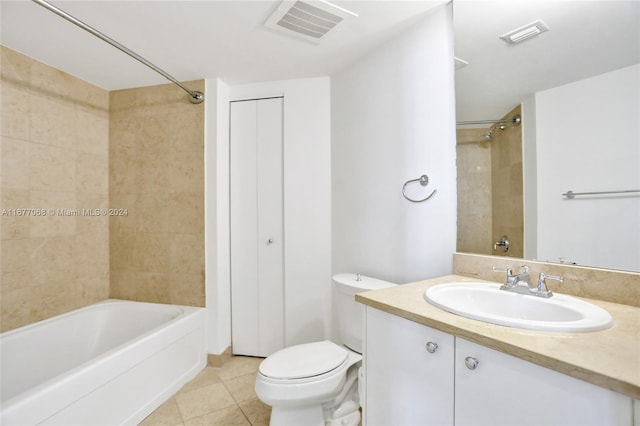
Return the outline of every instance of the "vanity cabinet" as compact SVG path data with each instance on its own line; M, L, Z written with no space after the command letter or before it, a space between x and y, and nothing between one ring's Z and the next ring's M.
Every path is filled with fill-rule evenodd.
M454 337L439 331L372 308L367 307L366 311L364 359L365 371L364 419L367 425L453 425L454 405Z
M632 425L632 400L622 395L489 348L456 337L455 345L455 425L619 425ZM468 368L466 364L473 368L473 360L478 360L475 369Z
M367 306L366 310L364 363L365 371L364 419L366 425L475 425L632 425L632 399L622 395L494 350ZM437 343L437 349L431 354L427 349L427 342Z

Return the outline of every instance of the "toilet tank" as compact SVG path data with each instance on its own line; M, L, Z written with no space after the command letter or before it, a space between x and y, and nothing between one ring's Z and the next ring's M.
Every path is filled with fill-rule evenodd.
M363 321L364 306L362 304L355 302L355 294L366 291L390 287L397 285L397 284L362 275L359 276L360 280L358 282L358 275L352 273L334 274L333 279L335 317L337 321L337 328L343 344L355 352L362 353Z

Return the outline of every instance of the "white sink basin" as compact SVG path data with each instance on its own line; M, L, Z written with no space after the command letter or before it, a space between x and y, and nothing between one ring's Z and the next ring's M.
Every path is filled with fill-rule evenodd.
M587 302L565 295L555 293L550 299L529 295L518 294L500 289L500 284L482 283L456 282L434 286L427 289L424 296L428 302L444 310L465 317L490 323L519 328L546 331L569 332L584 332L602 330L610 327L613 323L612 317L606 310Z

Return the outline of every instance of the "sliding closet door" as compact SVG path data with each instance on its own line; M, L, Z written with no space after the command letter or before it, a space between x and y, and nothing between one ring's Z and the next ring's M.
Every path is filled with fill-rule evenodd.
M268 99L232 102L230 114L230 183L231 250L232 344L234 355L266 356L284 347L283 206L283 98Z

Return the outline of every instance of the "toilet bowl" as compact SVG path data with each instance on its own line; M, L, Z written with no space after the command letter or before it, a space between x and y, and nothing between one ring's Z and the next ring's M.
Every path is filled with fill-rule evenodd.
M256 393L260 400L272 407L270 426L294 425L335 426L357 426L360 421L360 402L358 388L362 354L362 313L363 307L355 302L355 294L359 292L392 286L396 284L372 278L353 274L338 274L333 277L336 316L341 338L346 346L342 346L327 340L288 347L276 352L268 357L260 364L255 387Z
M274 353L261 363L256 381L255 391L260 400L272 407L271 425L325 425L325 416L331 417L333 412L340 409L341 418L358 411L357 400L342 408L347 396L354 397L354 391L349 396L344 390L349 378L348 370L353 369L350 387L357 386L357 368L360 364L362 356L330 341L324 341L293 346ZM360 420L358 413L355 425ZM347 425L352 423L337 423Z

